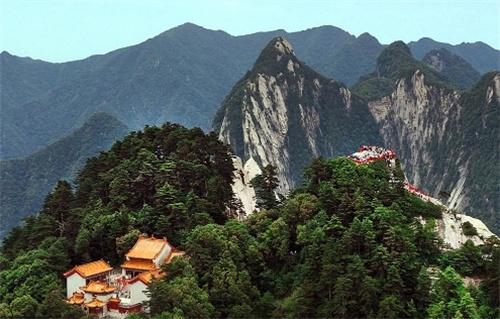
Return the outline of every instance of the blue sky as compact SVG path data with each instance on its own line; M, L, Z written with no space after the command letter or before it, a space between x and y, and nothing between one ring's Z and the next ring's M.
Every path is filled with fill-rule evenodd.
M377 37L384 44L400 39L406 42L427 36L439 41L453 43L483 41L496 48L500 48L500 0L452 0L444 1L422 0L310 0L253 0L249 1L227 0L55 0L0 0L0 50L6 50L13 54L57 62L79 59L95 54L104 53L121 47L138 43L185 22L192 22L210 29L220 29L234 35L278 29L296 31L322 25L335 25L357 36L366 31Z

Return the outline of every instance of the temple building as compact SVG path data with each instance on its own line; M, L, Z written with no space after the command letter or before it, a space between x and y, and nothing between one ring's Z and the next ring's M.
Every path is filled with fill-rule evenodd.
M84 301L85 301L84 297L84 293L78 292L75 291L67 300L68 303L70 304L83 305Z
M160 267L168 257L172 251L172 247L165 238L160 239L152 237L148 237L141 235L133 247L125 254L126 260L121 266L123 271L123 275L131 278L136 276L145 271L153 271L160 268Z
M86 286L92 281L97 281L102 280L106 281L110 273L113 269L108 263L103 260L100 260L76 266L64 273L64 277L66 277L67 294L67 298L72 297L74 292L80 292L80 287Z
M161 278L166 275L161 269L161 265L170 263L174 257L182 255L185 253L177 250L164 238L157 238L140 235L135 244L125 255L125 259L120 268L114 269L104 260L100 260L76 266L64 273L67 285L67 303L81 305L88 314L100 317L105 316L122 318L129 313L148 311L144 306L144 302L148 300L147 287L152 280Z

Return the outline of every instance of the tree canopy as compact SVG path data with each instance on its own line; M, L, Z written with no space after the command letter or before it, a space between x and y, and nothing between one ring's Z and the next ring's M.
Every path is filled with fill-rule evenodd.
M74 187L62 180L48 196L39 215L27 219L23 226L14 229L4 241L0 256L0 316L20 316L83 317L81 310L65 303L62 272L74 264L103 257L116 266L141 232L164 237L187 253L165 266L167 275L149 286L151 314L137 314L131 318L257 318L268 317L395 318L474 318L498 315L498 242L492 239L480 248L468 242L459 250L442 252L440 241L435 231L433 220L440 217L441 208L405 192L400 168L393 170L382 161L358 166L347 158L315 159L305 171L304 184L294 190L288 197L278 201L274 193L276 183L272 167L268 167L253 182L261 199L261 209L244 220L238 220L229 214L235 199L231 189L233 169L230 151L211 134L170 124L159 127L148 127L142 132L133 133L104 153L90 160L80 173ZM464 285L460 276L480 276L484 283L475 288ZM419 223L418 215L428 220L425 224Z

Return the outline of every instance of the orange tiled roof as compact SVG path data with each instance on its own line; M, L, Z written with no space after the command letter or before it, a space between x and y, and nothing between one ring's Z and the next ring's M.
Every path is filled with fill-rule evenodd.
M157 257L164 247L164 246L168 244L167 240L165 238L159 239L152 237L140 236L135 244L126 255L126 256L130 258L153 259Z
M85 286L81 287L82 290L88 293L97 294L108 294L114 292L116 289L116 287L110 286L108 283L100 281L91 281Z
M156 268L155 264L150 260L138 259L129 259L131 260L126 260L121 266L122 268L129 269L144 270L142 271L152 270Z
M71 297L67 299L67 303L72 304L82 304L84 301L84 294L82 293L76 292L75 291Z
M139 274L128 281L129 284L132 284L138 281L140 281L147 285L148 284L154 279L158 279L164 277L165 273L160 270L156 269L157 270L147 271Z
M102 308L105 304L105 303L99 300L94 297L93 300L87 303L85 303L85 306L89 308Z
M103 260L97 260L99 261L95 261L80 265L74 267L68 271L64 273L64 276L67 277L71 275L76 272L77 273L84 278L86 278L106 272L110 271L113 269L108 263Z

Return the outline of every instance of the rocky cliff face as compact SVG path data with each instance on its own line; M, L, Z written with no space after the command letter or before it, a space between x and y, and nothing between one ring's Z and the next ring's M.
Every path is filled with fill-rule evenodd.
M419 184L434 178L432 171L422 169L426 167L435 167L433 150L429 146L436 143L438 147L446 143L449 138L445 133L450 125L456 121L460 111L460 107L458 103L459 95L454 91L429 86L425 84L425 75L420 71L416 71L410 79L401 79L397 84L393 93L379 100L373 101L368 103L371 112L381 127L380 132L385 142L386 146L396 150L403 162L403 169L414 183Z
M495 236L481 220L465 215L448 210L445 210L441 219L436 220L436 229L439 236L443 241L444 247L447 249L456 249L461 247L466 241L471 240L476 245L483 245L491 236ZM477 235L465 235L463 229L463 224L467 222L469 223L477 230Z
M388 47L378 58L376 70L357 86L355 94L339 83L318 74L296 58L289 42L279 36L267 45L253 67L234 87L223 103L215 119L214 128L222 141L230 145L241 161L237 175L239 190L234 193L244 193L245 207L254 207L248 187L249 175L268 164L276 165L280 183L279 192L284 194L300 181L303 169L315 156L329 157L348 154L362 144L385 145L398 153L404 171L410 182L443 202L451 210L457 210L481 219L495 232L499 233L498 184L498 119L500 76L498 72L487 73L470 91L456 91L444 75L422 62L415 60L404 43L397 42ZM362 91L364 99L357 97Z
M365 103L359 98L351 93L347 87L335 81L322 76L297 59L289 42L280 36L270 42L262 52L254 66L235 86L225 100L214 121L214 127L221 140L232 146L234 151L242 160L242 167L249 161L254 161L261 167L271 164L276 166L280 181L279 192L285 193L300 180L302 170L314 157L321 156L329 157L347 153L362 144L379 142L375 122L371 116Z
M395 150L400 156L403 168L410 181L446 203L448 208L461 211L484 220L494 231L498 231L498 191L497 182L498 174L495 166L498 161L498 108L500 104L500 76L498 72L485 75L476 87L469 92L461 93L427 82L425 73L417 69L410 78L400 78L391 94L369 103L369 108L380 127L380 133L386 146Z

